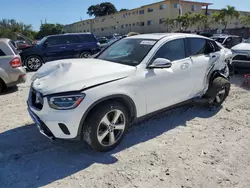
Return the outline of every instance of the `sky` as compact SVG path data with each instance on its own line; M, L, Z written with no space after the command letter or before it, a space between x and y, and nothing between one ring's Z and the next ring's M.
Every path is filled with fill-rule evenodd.
M32 24L34 30L39 30L41 23L41 21L46 19L47 23L55 23L68 24L79 21L82 19L89 19L90 17L86 14L88 7L94 4L98 4L102 2L110 2L114 4L119 11L122 8L130 9L139 7L144 5L154 3L162 0L103 0L105 1L97 0L21 0L1 0L0 7L0 19L6 18L9 19L14 19L20 22L27 24ZM227 5L235 6L238 10L245 11L250 11L250 0L200 0L203 2L210 2L214 4L209 8L223 8Z

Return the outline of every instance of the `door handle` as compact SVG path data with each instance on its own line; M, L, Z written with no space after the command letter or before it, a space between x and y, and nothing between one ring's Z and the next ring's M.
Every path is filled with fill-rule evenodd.
M67 47L60 47L60 49L65 49Z
M216 58L217 56L216 55L212 55L212 58Z
M78 45L77 47L79 48L83 46L84 45Z

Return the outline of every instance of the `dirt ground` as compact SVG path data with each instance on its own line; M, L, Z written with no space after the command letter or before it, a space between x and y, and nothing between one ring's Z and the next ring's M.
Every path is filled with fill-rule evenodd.
M26 108L26 100L30 84L22 84L15 88L9 89L6 94L0 95L0 186L5 188L12 187L18 188L29 187L62 187L111 188L115 187L124 188L136 187L143 188L153 187L174 188L215 188L219 187L232 188L250 188L250 89L238 87L241 81L239 76L232 79L231 94L221 109L210 110L200 107L185 106L159 115L131 128L124 141L113 151L106 153L98 153L91 150L83 143L58 140L52 142L40 134L28 115Z

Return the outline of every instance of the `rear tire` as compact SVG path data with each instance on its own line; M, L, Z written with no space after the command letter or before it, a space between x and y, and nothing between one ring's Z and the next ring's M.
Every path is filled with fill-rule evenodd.
M222 104L226 99L229 94L230 88L230 82L226 79L222 77L218 77L214 79L209 87L209 88L206 94L205 95L206 97L211 99L210 103L209 101L209 106L212 107L218 107L222 105Z
M25 64L27 68L31 71L36 71L43 65L43 61L40 57L35 55L30 55L32 56L27 57L25 61Z
M89 115L83 128L83 138L91 147L97 151L102 152L106 152L111 150L115 148L122 140L127 130L129 122L129 118L127 108L119 102L111 101L111 102L102 104L95 109L94 112Z

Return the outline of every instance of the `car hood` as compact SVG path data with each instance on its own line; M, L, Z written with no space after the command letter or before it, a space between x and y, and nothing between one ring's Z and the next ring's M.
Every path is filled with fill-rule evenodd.
M232 48L232 50L241 51L250 51L250 43L241 43L237 45Z
M31 79L33 88L38 91L45 95L64 92L75 91L86 89L89 87L97 86L103 84L125 78L131 75L135 74L136 67L129 66L102 60L96 59L67 59L61 60L45 63L34 75Z

